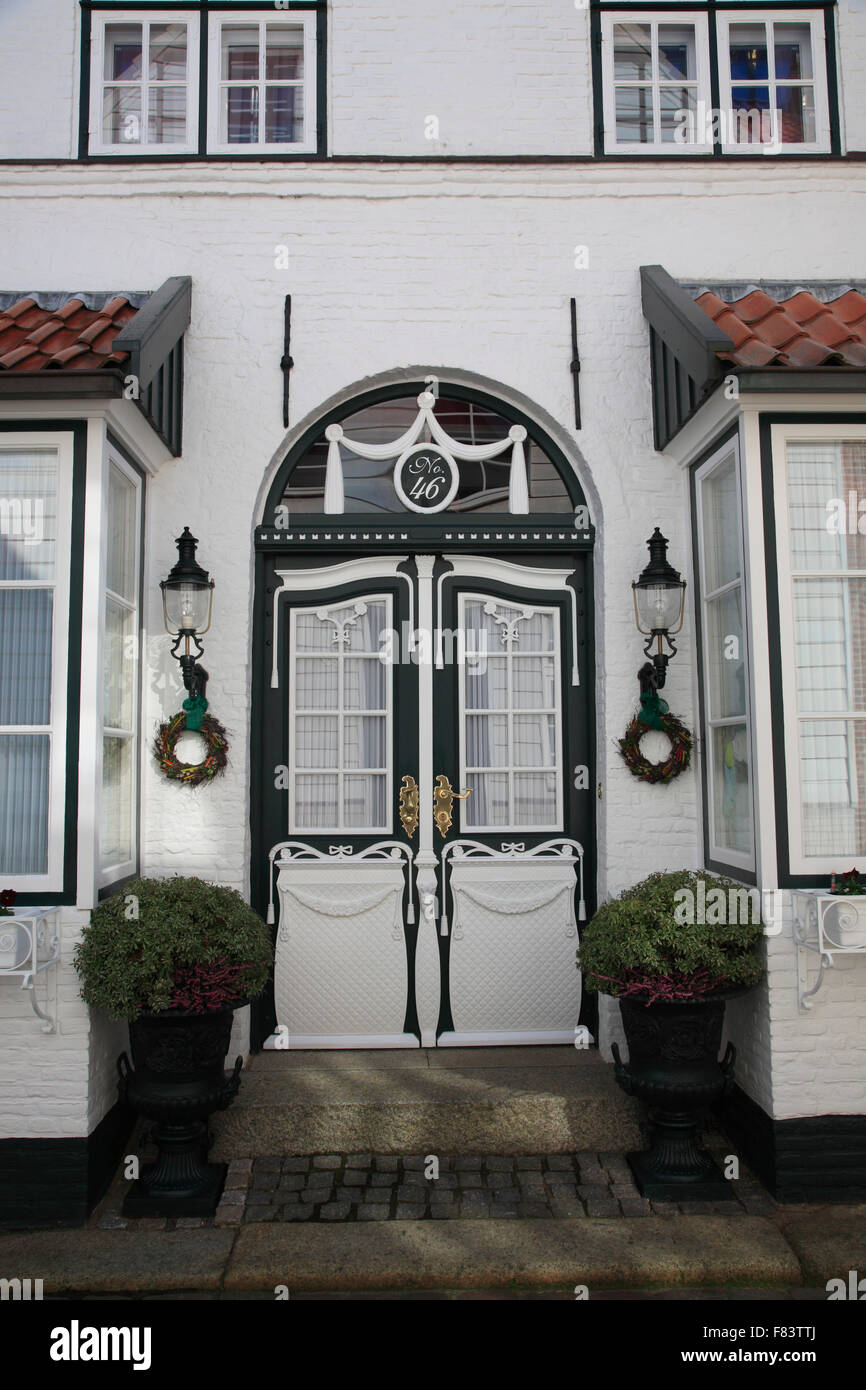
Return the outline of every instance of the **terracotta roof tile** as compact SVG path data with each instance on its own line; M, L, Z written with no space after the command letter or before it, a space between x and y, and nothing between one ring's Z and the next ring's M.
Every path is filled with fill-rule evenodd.
M119 365L128 360L128 353L111 351L114 339L138 311L122 294L114 297L99 309L88 309L81 298L71 296L56 309L42 309L32 296L24 296L5 309L0 309L0 370L28 371L46 369L91 370Z
M711 290L705 290L694 301L732 340L734 349L718 354L720 359L744 367L776 366L802 369L824 366L866 366L866 296L852 288L825 303L809 291L802 289L786 298L775 299L762 289L755 288L728 303Z

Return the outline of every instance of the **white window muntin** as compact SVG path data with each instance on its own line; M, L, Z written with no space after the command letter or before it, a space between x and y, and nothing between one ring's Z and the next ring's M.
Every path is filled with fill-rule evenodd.
M751 698L749 606L746 587L742 487L739 441L733 437L708 459L696 472L696 511L702 646L700 655L704 702L704 761L707 775L708 825L707 857L712 861L750 870L755 869L755 777ZM746 729L751 800L750 805L751 853L745 854L718 844L715 837L716 774L713 756L713 730L744 725ZM714 716L712 708L712 677L709 667L708 620L709 605L725 595L738 593L740 597L744 675L745 708L742 715ZM702 490L703 485L715 472L733 460L735 470L740 577L713 588L708 588Z
M795 659L794 583L796 579L866 579L866 570L836 568L826 571L816 568L794 570L791 563L787 445L799 442L866 442L866 425L815 423L772 425L771 432L779 593L779 614L785 743L789 853L789 870L792 875L826 877L840 869L839 856L807 856L805 852L802 817L803 799L800 751L802 726L814 721L848 723L866 720L866 711L811 711L801 715L799 708ZM844 867L856 867L861 873L866 872L866 856L854 857L848 854Z
M780 87L811 87L814 94L816 139L812 142L782 143L776 152L791 155L829 152L831 148L830 118L823 11L763 11L745 7L741 10L719 11L716 16L720 103L725 114L732 112L733 105L732 88L737 87L769 88L770 110L776 110L776 90ZM730 67L730 27L737 24L753 24L765 27L768 56L768 76L766 80L732 79ZM797 79L776 78L774 61L775 49L774 34L776 25L795 24L809 27L811 47L812 77ZM760 143L741 143L722 138L723 153L765 155L765 150ZM727 119L722 128L725 136L730 133Z
M100 887L136 872L138 831L137 814L139 787L139 733L141 636L140 629L141 537L142 478L115 450L108 449L103 477L102 558L101 614L102 635L101 648L104 658L106 639L106 614L109 600L130 614L135 642L135 654L127 658L134 661L130 720L128 726L117 727L106 724L105 719L103 678L99 685L101 737L99 755L98 786L100 805L97 833L100 837L98 882ZM130 790L131 812L130 834L131 856L125 861L106 862L101 841L103 782L103 762L106 740L110 738L124 740L131 745L131 785ZM135 488L134 533L132 599L109 589L107 569L109 484L113 468Z
M376 653L347 650L341 642L319 652L308 650L298 651L297 629L299 617L342 611L356 604L384 603L385 613L383 627L389 633L393 626L392 596L386 592L356 596L327 605L293 606L290 611L289 634L289 686L291 707L289 717L289 761L288 765L289 797L288 828L290 834L326 835L331 834L359 835L391 833L393 829L392 798L393 776L393 706L394 670L393 659L386 659L381 645ZM358 768L345 766L344 717L348 715L384 714L385 722L384 768ZM337 760L333 766L319 768L297 765L297 719L318 713L337 717ZM374 711L346 709L344 697L344 663L347 658L381 661L384 671L385 704L383 709ZM384 800L385 814L382 824L345 825L344 779L348 776L362 776L367 774L384 776ZM327 708L297 707L294 696L300 685L297 668L297 660L333 660L338 657L338 689L336 706ZM338 812L337 823L309 826L298 819L296 785L299 776L335 775L337 779L336 803Z
M73 445L71 435L61 433L3 432L0 436L0 452L45 452L55 454L57 459L57 530L52 581L10 580L0 581L0 590L49 590L53 592L52 615L52 652L50 706L50 723L43 725L0 725L0 735L46 735L49 741L48 849L46 874L3 874L3 885L21 893L63 892L66 797L66 766L69 608L70 593Z
M691 155L713 153L713 142L707 140L705 112L709 112L711 101L708 26L706 12L633 11L626 8L602 14L602 65L604 137L606 153ZM652 77L645 87L652 95L654 140L649 142L617 140L616 88L645 85L616 77L614 65L614 33L615 25L647 25L651 31ZM660 26L694 27L695 39L696 80L662 80L659 71L658 31ZM661 90L694 86L696 95L695 130L696 140L692 143L661 140Z
M273 9L266 10L211 13L209 20L208 43L208 89L207 152L236 156L255 153L315 153L317 148L316 109L316 12L293 11L289 13ZM301 85L303 92L304 140L295 142L269 142L265 141L229 143L221 139L223 90L233 87L251 87L257 89L260 132L265 118L266 88ZM264 74L262 56L266 50L266 31L268 27L303 28L303 78L299 81L277 80L269 81ZM222 28L233 24L258 30L259 73L256 79L224 80L222 76Z
M462 833L508 833L513 830L528 833L563 830L561 628L561 612L557 606L527 605L515 598L493 598L503 609L516 611L531 606L532 615L551 616L554 639L553 652L534 653L554 662L554 705L540 710L514 705L512 698L513 690L512 668L514 657L511 643L502 648L507 660L509 702L505 708L485 710L467 708L466 679L477 657L478 643L472 645L466 611L470 602L490 603L493 595L464 592L459 595L459 622L466 646L466 659L459 664L459 741L460 791L468 786L467 778L472 772L506 774L508 779L509 823L505 825L476 824L472 819L465 800L460 803ZM514 717L539 713L554 716L555 734L555 767L517 766L511 754L507 765L485 768L476 768L468 764L466 755L468 742L467 721L469 715L486 714L504 715L508 719L509 747L513 751L514 738L513 727ZM548 823L519 823L514 814L514 774L555 776L556 817ZM487 652L488 656L501 654Z
M199 18L195 11L124 10L120 9L93 14L91 44L90 77L89 148L90 154L116 154L161 156L194 153L198 151L199 67ZM182 142L151 142L147 139L149 119L148 106L152 92L186 85L186 140ZM152 79L149 75L149 58L151 27L160 25L186 25L186 82L175 79ZM106 28L123 24L140 27L142 36L141 76L138 80L106 79L105 74ZM140 140L107 141L104 137L104 102L106 88L138 88L140 100Z

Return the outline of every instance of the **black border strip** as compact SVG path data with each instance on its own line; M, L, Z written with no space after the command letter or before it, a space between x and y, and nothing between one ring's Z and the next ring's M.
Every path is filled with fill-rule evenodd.
M791 888L814 887L816 878L824 875L817 871L809 875L793 874L790 865L789 805L786 769L781 636L779 621L778 551L775 518L774 469L771 428L775 424L820 424L837 425L866 424L866 413L767 413L759 414L759 427L765 558L770 669L770 692L773 715L772 744L773 750L778 886Z

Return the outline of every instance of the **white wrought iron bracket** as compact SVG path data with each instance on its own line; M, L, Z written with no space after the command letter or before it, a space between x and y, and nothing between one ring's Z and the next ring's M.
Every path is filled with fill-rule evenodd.
M59 937L56 931L51 932L47 925L48 919L56 916L59 909L55 907L43 908L34 907L0 918L0 978L21 978L21 988L28 991L33 1012L41 1022L43 1033L55 1032L55 1020L41 1009L36 999L35 985L37 976L58 964L60 957Z

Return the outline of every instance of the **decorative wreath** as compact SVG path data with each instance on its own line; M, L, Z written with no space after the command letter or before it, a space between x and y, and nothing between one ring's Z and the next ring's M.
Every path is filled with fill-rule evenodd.
M153 752L163 774L167 778L194 787L213 780L223 772L227 764L228 741L226 731L217 719L202 712L201 707L188 709L195 701L184 701L184 708L159 726L154 741ZM178 738L186 731L199 732L205 741L208 750L206 758L199 764L183 764L175 757L175 748Z
M693 736L680 719L668 712L666 705L664 711L655 712L651 721L643 717L645 709L632 720L619 744L622 755L632 774L641 780L651 783L669 782L689 767ZM640 744L643 737L654 728L664 732L672 744L667 760L653 764L641 753Z

